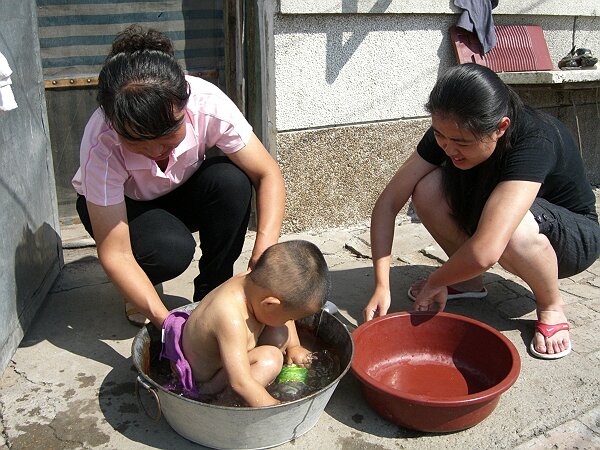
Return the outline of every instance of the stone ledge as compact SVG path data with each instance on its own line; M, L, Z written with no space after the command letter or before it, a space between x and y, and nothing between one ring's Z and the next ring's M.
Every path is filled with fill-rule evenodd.
M582 83L591 82L596 82L600 81L600 69L594 69L566 70L538 71L516 72L502 72L498 73L499 77L507 84L531 85L548 84Z
M279 10L281 14L456 14L462 12L462 9L455 6L449 1L441 2L437 0L389 0L383 3L379 0L355 0L351 6L345 0L279 0ZM528 0L502 0L493 11L493 15L510 15L589 16L594 17L600 15L600 7L597 0L579 0L575 2L571 2Z

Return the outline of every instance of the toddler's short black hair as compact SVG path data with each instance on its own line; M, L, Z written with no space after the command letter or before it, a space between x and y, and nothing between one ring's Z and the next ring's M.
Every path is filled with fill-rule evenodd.
M316 245L304 240L292 240L275 244L267 249L258 260L256 265L249 275L252 282L268 290L275 296L281 300L284 308L299 311L310 311L320 309L328 296L330 285L330 278L327 264L322 253Z

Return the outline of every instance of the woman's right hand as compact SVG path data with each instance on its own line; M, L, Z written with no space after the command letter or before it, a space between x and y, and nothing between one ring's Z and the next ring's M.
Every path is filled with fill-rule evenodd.
M148 277L136 260L132 252L125 202L108 206L100 206L87 202L88 209L100 262L105 272L126 300L130 302L160 330L169 313Z
M379 288L381 289L376 289L363 311L363 317L365 322L371 320L376 317L382 316L386 314L391 304L391 294L389 289Z
M391 303L390 283L389 285L392 246L394 238L395 221L399 212L409 199L419 181L437 167L425 161L415 150L408 159L404 162L379 196L376 202L371 215L371 226L370 230L372 259L375 273L375 291L363 311L363 317L366 322L376 317L386 315Z

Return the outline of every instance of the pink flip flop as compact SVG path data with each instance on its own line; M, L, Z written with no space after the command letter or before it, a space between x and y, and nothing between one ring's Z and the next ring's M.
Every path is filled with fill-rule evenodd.
M464 298L481 299L486 297L488 293L484 287L481 291L468 291L462 292L455 289L451 287L447 287L448 295L446 300L451 300L460 298ZM412 286L409 288L407 293L408 297L411 301L415 301L416 297L412 294L411 290Z
M547 338L551 337L558 332L564 330L570 330L570 327L568 323L562 323L551 325L543 323L538 321L535 326L536 331L540 332L543 336ZM546 353L540 353L535 350L534 345L535 337L531 342L529 348L530 352L535 356L542 359L558 359L563 357L569 354L572 349L571 343L569 340L569 345L567 349L563 350L562 352L550 354Z

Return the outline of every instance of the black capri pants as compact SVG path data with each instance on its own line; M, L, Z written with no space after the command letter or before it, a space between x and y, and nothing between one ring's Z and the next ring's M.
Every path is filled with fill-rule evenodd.
M200 300L210 291L233 275L233 265L241 253L250 215L252 192L252 185L247 175L225 156L218 156L206 160L200 167L185 183L169 193L154 200L138 201L125 197L132 250L136 260L154 285L175 278L186 270L193 258L196 245L192 232L199 232L201 255L199 262L199 274L194 280L194 301ZM76 205L79 216L86 230L93 238L93 232L85 198L79 194Z
M583 215L575 213L563 207L553 204L542 198L536 198L530 210L538 224L540 232L547 237L556 253L558 264L558 278L566 278L582 272L594 263L600 255L600 228L597 217L593 214Z

